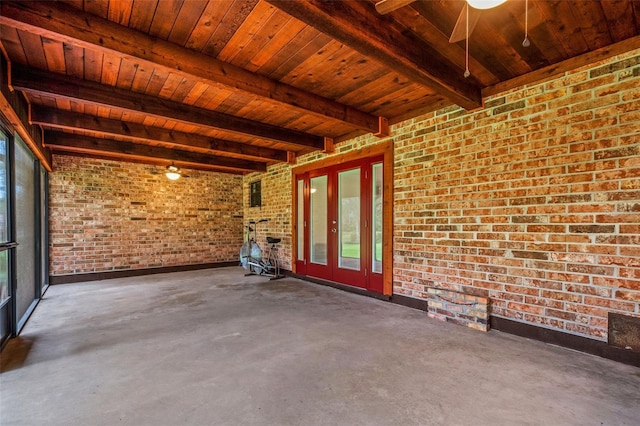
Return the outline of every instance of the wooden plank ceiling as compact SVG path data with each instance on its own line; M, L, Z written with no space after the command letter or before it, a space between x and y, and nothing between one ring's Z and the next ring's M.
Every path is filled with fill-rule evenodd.
M449 43L450 36L466 3L462 0L384 0L355 1L285 0L78 0L62 2L1 2L0 6L0 42L11 68L10 86L23 93L31 107L31 123L42 127L45 145L54 152L168 165L172 161L181 166L237 173L265 170L268 164L293 160L296 156L316 150L330 150L334 143L367 132L384 138L390 124L452 103L471 110L482 106L482 93L516 79L520 84L535 80L549 66L577 67L613 51L626 51L640 46L640 2L631 0L576 1L510 0L494 9L474 12L475 21L471 24L469 68L472 75L465 79L465 40ZM531 46L522 47L526 21Z

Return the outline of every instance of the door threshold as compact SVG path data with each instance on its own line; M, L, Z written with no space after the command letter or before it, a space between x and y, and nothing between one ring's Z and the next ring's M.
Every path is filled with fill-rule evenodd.
M361 288L331 281L323 279L295 273L288 273L293 277L310 282L331 287L342 290L348 292L375 298L380 300L389 301L391 300L391 296L371 291Z

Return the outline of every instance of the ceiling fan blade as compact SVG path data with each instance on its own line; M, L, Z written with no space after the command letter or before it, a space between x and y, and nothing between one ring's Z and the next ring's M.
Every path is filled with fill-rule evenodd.
M384 15L389 13L397 9L407 5L411 3L416 0L379 0L375 5L376 11L380 14Z
M477 24L481 14L481 11L465 4L459 16L455 26L450 37L449 42L451 43L455 43L459 41L467 39L466 22L467 15L466 12L466 8L469 7L469 36L473 31Z

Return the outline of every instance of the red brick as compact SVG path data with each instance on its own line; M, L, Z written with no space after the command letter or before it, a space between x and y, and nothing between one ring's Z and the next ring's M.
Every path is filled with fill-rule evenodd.
M565 304L563 301L551 300L546 298L538 297L525 296L524 303L534 305L542 306L556 309L560 310L564 309Z
M636 259L637 258L618 256L600 256L600 263L604 265L614 265L640 267L640 258Z
M605 329L596 328L579 324L567 323L565 327L568 331L581 334L585 334L593 337L602 338L606 337L607 330Z
M541 291L541 296L547 298L577 303L583 302L583 296L580 294L568 293L546 290Z
M634 302L640 302L640 284L637 288L637 291L627 290L617 290L615 294L615 298L619 300L629 301Z
M633 303L607 299L597 297L589 296L585 296L584 301L585 305L591 305L605 308L615 310L629 312L634 312L636 305Z
M588 324L593 327L604 329L608 328L608 319L604 318L601 318L593 317L589 319Z
M575 321L577 316L575 313L565 311L561 310L551 309L548 308L544 311L546 316L551 317L557 318L568 321Z
M510 302L506 305L508 309L516 310L520 312L533 314L538 315L542 315L544 312L544 308L537 306L533 305L529 305L522 303Z
M563 329L565 322L561 320L553 318L544 317L535 315L525 314L524 319L529 322L546 326L559 329Z

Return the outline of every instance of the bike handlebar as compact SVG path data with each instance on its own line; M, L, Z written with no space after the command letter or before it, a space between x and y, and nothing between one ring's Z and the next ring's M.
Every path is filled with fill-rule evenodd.
M248 222L249 225L254 225L258 223L261 223L269 221L269 219L264 218L257 221L257 222L254 220Z

